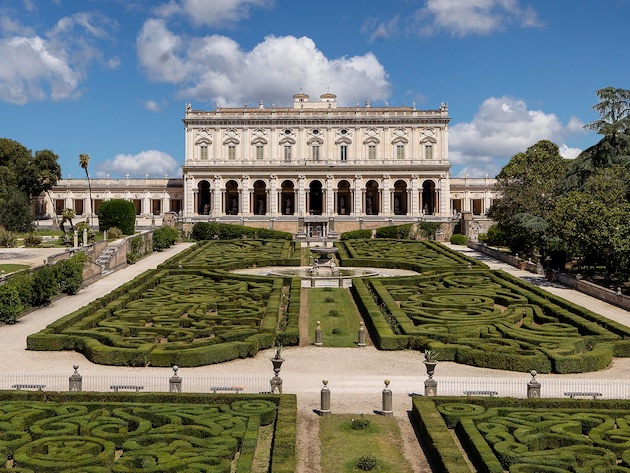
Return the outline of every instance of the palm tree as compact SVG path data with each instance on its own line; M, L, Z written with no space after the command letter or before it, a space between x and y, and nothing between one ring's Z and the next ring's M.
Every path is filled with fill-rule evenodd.
M79 157L80 166L84 169L87 177L89 190L90 200L90 226L94 225L93 224L93 203L90 177L88 171L88 166L90 158L90 154L80 154Z

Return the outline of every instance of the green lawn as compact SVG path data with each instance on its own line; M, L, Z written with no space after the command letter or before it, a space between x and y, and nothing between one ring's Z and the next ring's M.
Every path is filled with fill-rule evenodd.
M309 316L309 336L312 343L315 339L316 322L321 321L322 334L324 346L335 347L352 347L357 346L360 318L348 289L340 288L314 288L307 291Z
M0 271L5 273L6 274L12 273L20 270L29 268L29 265L17 264L0 264Z
M321 461L322 473L352 473L364 471L356 466L357 460L363 456L371 456L376 458L376 468L370 471L381 473L411 473L412 469L404 457L400 430L396 420L392 417L384 417L376 415L366 415L365 419L369 420L369 427L358 430L352 429L352 419L359 419L358 415L344 414L346 415L333 415L322 417L320 421Z

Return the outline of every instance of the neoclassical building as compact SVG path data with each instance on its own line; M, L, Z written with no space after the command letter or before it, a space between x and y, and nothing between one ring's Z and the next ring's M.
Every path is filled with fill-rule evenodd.
M319 237L356 229L427 220L455 224L464 213L477 223L477 231L486 227L484 216L494 197L494 179L451 178L448 151L448 107L444 103L434 110L419 110L414 107L371 107L368 99L363 106L338 107L335 94L326 93L314 100L304 93L293 95L293 107L264 106L262 100L257 108L217 108L211 111L196 110L188 103L183 121L185 133L185 157L182 179L92 179L93 208L97 212L99 203L108 198L125 198L133 201L138 215L162 217L166 212L175 212L183 226L189 226L198 221L220 221L290 231L300 237ZM63 208L74 208L78 215L88 215L91 211L86 179L61 180L51 193L51 201L43 199L41 213L60 213Z

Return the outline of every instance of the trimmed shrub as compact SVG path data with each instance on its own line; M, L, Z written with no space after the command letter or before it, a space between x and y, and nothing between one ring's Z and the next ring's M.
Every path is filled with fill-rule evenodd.
M450 243L457 245L466 245L468 241L468 237L464 235L460 234L453 234L450 239Z
M51 266L45 266L34 272L32 282L32 297L31 302L33 306L38 306L48 304L52 298L59 293L59 286L55 268Z
M135 230L135 226L136 212L135 207L132 202L124 199L111 199L101 203L98 211L99 227L99 231L103 231L108 230L112 227L117 227L122 231L124 235L132 235Z
M0 285L0 321L9 324L14 324L17 318L24 308L21 302L18 290L14 287L8 284Z
M153 231L153 247L154 251L161 251L173 245L177 241L178 237L178 232L175 228L168 226L163 226L158 228Z
M372 235L372 231L368 229L361 230L356 230L345 232L340 235L340 240L363 239L370 239Z
M368 428L370 425L370 420L366 418L362 413L358 418L353 418L351 421L351 426L353 430L362 430Z
M205 240L226 240L244 238L277 239L292 240L293 236L291 233L281 231L259 228L230 224L220 223L198 222L193 227L191 234L191 238L198 241Z
M370 455L364 455L358 459L356 465L360 470L367 471L371 471L375 469L377 465L377 461L376 458Z
M130 239L130 244L129 249L126 255L127 264L134 264L142 255L140 251L142 244L142 238L139 236Z
M83 281L83 271L86 260L86 255L80 252L67 260L61 261L54 266L59 283L59 289L61 293L72 295L76 294L80 288Z
M376 230L375 234L375 238L405 239L411 239L413 224L404 224L402 225L381 227Z

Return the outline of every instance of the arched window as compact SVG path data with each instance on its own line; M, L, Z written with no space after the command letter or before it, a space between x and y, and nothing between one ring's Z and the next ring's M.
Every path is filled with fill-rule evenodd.
M226 153L226 155L228 160L235 160L236 158L236 154L237 146L239 145L239 141L235 138L227 138L223 143Z

